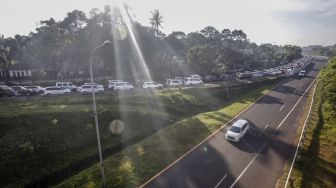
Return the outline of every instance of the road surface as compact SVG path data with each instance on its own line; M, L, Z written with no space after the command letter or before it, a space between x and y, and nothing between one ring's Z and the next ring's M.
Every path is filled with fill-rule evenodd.
M315 58L313 63L306 68L307 72L307 76L301 78L297 76L292 77L285 80L243 113L235 119L244 118L250 122L250 129L247 135L238 143L234 143L227 140L224 137L228 126L225 127L180 160L176 162L171 166L154 177L149 181L143 185L143 187L150 188L164 187L175 188L197 187L202 188L232 187L253 187L264 188L275 187L277 180L282 174L285 163L288 159L292 159L295 149L295 136L299 125L299 120L305 118L303 114L303 108L307 101L309 93L313 90L313 82L319 71L327 63L322 61L317 62Z

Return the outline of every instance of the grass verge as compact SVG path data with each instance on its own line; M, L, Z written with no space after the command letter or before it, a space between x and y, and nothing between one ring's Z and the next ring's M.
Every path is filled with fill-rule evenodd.
M274 85L274 83L252 88L247 92L239 96L234 98L231 102L226 104L214 111L203 113L187 118L185 118L163 129L135 145L131 146L116 154L104 160L104 164L108 187L135 187L140 185L160 171L193 147L199 143L241 111L255 101L260 96L269 91ZM99 176L99 170L96 164L76 175L56 186L57 187L101 187L101 179Z

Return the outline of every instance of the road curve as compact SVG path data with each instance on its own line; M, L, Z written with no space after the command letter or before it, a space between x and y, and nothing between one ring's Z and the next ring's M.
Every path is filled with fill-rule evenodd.
M191 187L194 188L243 187L256 187L260 188L265 187L275 187L276 182L282 173L286 160L291 159L295 150L295 137L300 119L303 118L303 108L308 98L309 93L312 89L313 83L320 69L326 65L326 61L319 61L315 58L313 63L305 69L309 72L306 77L300 78L296 76L285 80L243 113L237 117L247 119L250 123L250 129L247 135L238 143L234 143L227 141L224 137L226 132L227 126L196 148L191 152L166 170L162 172L143 185L141 187L152 188L160 187L179 188Z

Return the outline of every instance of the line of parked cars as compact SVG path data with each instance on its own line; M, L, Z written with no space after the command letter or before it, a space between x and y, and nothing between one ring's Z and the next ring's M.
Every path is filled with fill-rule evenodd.
M21 96L30 96L40 94L44 92L44 90L42 87L38 86L11 86L11 87L4 85L0 85L0 97L4 97Z
M296 69L299 69L308 63L309 63L312 61L313 57L311 56L305 56L301 58L290 63L271 68L260 70L249 71L241 72L236 73L235 76L240 79L255 78L267 76L277 76L286 75L286 73L292 71Z
M41 95L59 95L68 94L72 92L76 92L84 94L92 93L92 89L96 93L101 93L105 91L104 85L93 83L93 87L91 87L91 83L85 83L81 86L77 86L71 82L58 82L53 86L44 87L36 86L10 86L0 85L0 97L22 96ZM173 79L167 79L165 85L164 84L152 81L146 81L141 85L137 87L145 89L161 89L165 87L179 87L184 85L186 86L203 84L201 76L193 74L188 77L176 77ZM106 89L116 91L120 91L131 90L135 89L135 86L128 82L121 80L109 80Z

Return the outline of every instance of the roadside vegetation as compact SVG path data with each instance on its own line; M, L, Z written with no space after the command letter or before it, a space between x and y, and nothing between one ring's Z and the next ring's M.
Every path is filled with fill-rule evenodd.
M215 110L210 111L198 114L190 117L184 118L161 130L140 142L104 160L104 164L107 182L106 180L107 187L135 187L139 186L149 179L203 140L227 122L237 114L252 103L259 97L269 91L275 84L275 82L257 86L250 88L244 92L238 92L234 94L231 101L222 105ZM96 164L89 168L70 178L56 187L100 187L102 182L99 173L98 165Z
M336 130L336 58L332 58L331 61L325 69L320 72L319 80L314 98L314 102L312 107L311 116L309 120L304 142L299 151L299 157L294 166L291 177L289 181L289 187L336 187Z
M24 100L2 100L0 114L0 174L1 178L0 186L19 187L27 186L34 187L40 186L44 187L58 183L86 168L91 166L98 161L97 144L91 107L91 96L60 96L58 97L44 97L28 98ZM157 164L154 168L147 164L143 167L146 174L136 174L137 178L144 180L167 164L196 143L209 134L261 94L264 89L273 85L276 80L262 83L246 85L242 87L230 88L230 102L227 101L226 88L218 87L205 89L199 88L165 91L152 94L141 92L98 95L97 100L103 155L107 157L128 148L133 145L152 135L156 138L161 135L160 130L165 127L178 126L179 138L171 138L167 134L167 144L174 148L172 157ZM125 129L120 135L110 131L110 123L117 119L123 120ZM172 142L179 142L180 139L184 140L182 148L175 146ZM194 125L196 129L188 131L189 127ZM188 145L185 139L192 139ZM155 157L160 156L153 150ZM158 102L153 102L155 97ZM152 149L164 149L155 147ZM203 128L203 124L208 125ZM211 113L205 112L218 111ZM194 135L190 135L193 131Z

